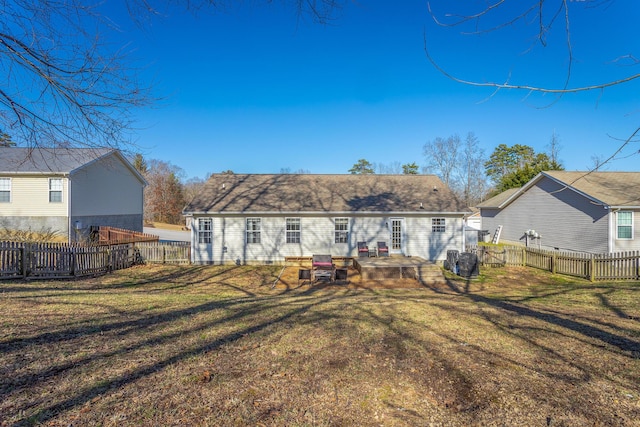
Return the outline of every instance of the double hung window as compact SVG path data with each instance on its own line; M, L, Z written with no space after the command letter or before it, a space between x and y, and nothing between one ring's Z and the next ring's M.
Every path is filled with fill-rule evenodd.
M10 203L11 201L11 178L0 178L0 203Z
M299 244L301 240L301 227L300 218L286 218L286 243L290 243Z
M633 239L633 212L629 211L618 211L617 214L617 239Z
M261 218L246 218L246 241L249 245L249 243L261 243Z
M198 243L205 244L212 244L212 218L198 218L198 229L197 227L198 235Z
M348 243L348 239L349 227L348 218L335 218L334 223L335 234L335 238L334 243Z
M49 203L62 203L62 198L63 182L62 178L49 178Z

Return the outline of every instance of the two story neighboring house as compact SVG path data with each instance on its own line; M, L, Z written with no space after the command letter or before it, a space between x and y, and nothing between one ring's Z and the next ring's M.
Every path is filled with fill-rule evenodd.
M539 174L521 188L508 190L478 205L482 219L482 227L494 233L500 227L500 241L521 243L543 248L595 253L609 253L625 251L640 250L640 172L589 172L547 171Z
M464 216L468 211L438 177L431 175L395 175L233 174L213 174L199 193L186 207L182 213L192 218L192 262L199 263L281 263L288 257L310 257L315 254L351 257L358 255L357 244L364 241L372 250L381 241L388 245L391 255L420 257L432 261L445 261L447 250L464 250Z
M0 147L0 227L7 229L55 232L59 235L67 236L69 241L83 240L87 236L91 226L109 226L138 231L143 231L143 191L147 181L117 149L35 149L12 147Z

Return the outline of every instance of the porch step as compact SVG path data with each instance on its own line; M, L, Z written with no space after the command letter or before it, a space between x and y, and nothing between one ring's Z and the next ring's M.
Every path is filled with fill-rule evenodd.
M433 264L425 264L417 267L416 278L420 283L428 285L444 284L446 280L443 273L441 268L437 265Z

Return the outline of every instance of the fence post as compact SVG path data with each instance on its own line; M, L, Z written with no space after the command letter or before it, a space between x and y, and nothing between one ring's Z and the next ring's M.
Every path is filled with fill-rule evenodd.
M27 253L26 244L20 248L21 264L21 273L24 279L25 278L27 277Z
M522 250L522 266L525 267L527 266L527 249L525 246Z
M556 272L556 264L557 260L555 252L553 252L551 258L551 270L552 274L555 274Z
M592 282L596 281L595 280L595 263L594 254L591 254L589 266L590 266L589 279Z
M73 246L71 251L70 270L70 274L71 276L75 276L75 270L77 253L78 246Z

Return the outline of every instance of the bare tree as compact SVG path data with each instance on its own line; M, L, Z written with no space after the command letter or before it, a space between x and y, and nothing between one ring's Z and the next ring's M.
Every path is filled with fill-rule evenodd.
M458 185L456 171L459 155L459 151L461 147L461 141L459 135L455 134L447 138L438 137L433 140L426 143L423 147L423 152L425 159L425 171L432 173L437 174L444 183L452 189Z
M572 85L576 63L571 26L574 16L582 16L586 13L598 13L612 4L614 0L529 0L518 2L508 2L504 0L495 0L491 2L475 2L470 5L462 5L468 12L462 14L456 11L457 2L439 2L431 0L428 4L428 9L435 23L439 26L449 28L459 28L464 35L488 35L516 27L532 29L535 40L543 48L549 43L557 41L557 37L561 35L566 54L562 83L557 87L531 82L521 82L510 72L500 80L482 81L461 77L441 64L433 55L426 31L424 41L426 56L436 69L450 79L468 85L492 88L496 92L503 90L520 90L528 93L555 94L556 98L550 103L557 102L564 94L592 91L601 91L607 88L628 83L640 79L640 75L633 66L640 64L634 52L614 53L604 62L617 67L610 72L610 78L603 81L594 81L576 86ZM635 137L640 131L640 126L628 138L622 139L614 154L595 166L599 167L617 157L626 146L635 141ZM534 46L530 44L524 51L531 52ZM591 78L598 73L588 73L584 78ZM619 67L621 63L632 66ZM609 55L609 51L605 49L604 54Z
M546 148L547 148L547 152L549 159L552 163L560 165L561 163L559 157L559 153L561 149L560 139L554 130L550 139L549 143Z
M473 132L469 132L463 142L457 133L445 139L439 137L430 142L426 143L423 149L426 163L425 172L437 174L448 187L465 203L469 206L473 206L484 198L488 189L487 179L485 175L485 160L484 151L479 145L479 141Z
M145 220L176 224L181 223L181 212L185 205L185 194L180 179L184 174L182 169L168 162L153 159L148 162L147 172L145 175L148 185L145 189Z
M14 0L0 2L2 16L0 22L0 128L10 133L16 145L34 147L104 147L126 149L133 148L134 112L138 108L147 106L154 101L149 86L141 81L125 47L113 46L110 34L118 29L115 21L100 13L101 2L93 0ZM124 4L133 20L140 25L161 12L155 7L164 7L168 10L177 5L185 10L214 9L233 4L233 0L186 0L151 2L147 0L124 0ZM326 23L335 18L343 0L280 0L290 5L297 11L299 19L311 18L315 22Z
M478 139L473 132L469 132L466 137L461 151L459 164L460 184L459 195L461 200L468 206L475 206L478 202L482 201L488 192L489 186L484 170L485 157L484 150L480 147Z

